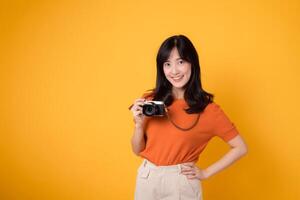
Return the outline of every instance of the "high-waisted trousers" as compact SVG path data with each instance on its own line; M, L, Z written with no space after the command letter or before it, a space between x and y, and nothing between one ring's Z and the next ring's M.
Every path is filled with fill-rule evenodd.
M181 166L182 164L162 166L158 166L148 160L144 158L142 163L137 170L136 183L134 195L134 200L202 200L202 185L200 179L190 179L185 175L180 173L182 168Z

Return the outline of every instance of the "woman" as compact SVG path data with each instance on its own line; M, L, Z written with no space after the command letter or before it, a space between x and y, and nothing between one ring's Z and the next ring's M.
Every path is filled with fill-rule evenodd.
M135 128L131 141L133 152L137 155L142 157L143 161L138 170L136 182L135 194L135 200L202 200L202 188L201 181L207 179L230 165L239 158L246 154L247 147L235 126L217 103L213 102L214 95L203 90L200 77L200 66L197 52L191 41L185 35L176 35L166 39L162 44L159 49L156 60L157 64L157 72L156 87L135 100L133 105L129 108L133 113ZM230 151L219 160L204 170L195 165L198 160L200 154L204 149L208 143L214 136L218 136L226 142L232 147ZM142 107L146 100L163 101L166 112L164 116L147 116L143 114Z

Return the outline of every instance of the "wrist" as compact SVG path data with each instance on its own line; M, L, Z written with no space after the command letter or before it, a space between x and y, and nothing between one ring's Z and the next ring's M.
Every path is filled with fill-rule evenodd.
M203 170L204 176L207 178L211 177L212 174L211 174L207 168Z
M138 123L136 123L135 126L135 128L143 128L143 125Z

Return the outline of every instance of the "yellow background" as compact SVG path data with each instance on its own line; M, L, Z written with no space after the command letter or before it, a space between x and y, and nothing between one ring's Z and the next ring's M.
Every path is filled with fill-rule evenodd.
M0 89L0 200L56 200L133 199L136 171L142 159L132 153L130 141L133 131L132 114L127 107L146 90L154 86L156 74L155 58L158 48L164 39L175 34L184 34L192 40L199 54L204 89L216 95L215 99L235 124L248 145L249 153L228 168L202 183L205 200L262 200L266 199L281 200L293 200L300 199L299 187L300 169L299 141L300 137L299 124L300 115L299 102L299 67L300 25L299 20L300 2L295 0L247 1L230 0L226 1L132 1L39 0L1 1L0 12ZM204 168L216 161L230 149L220 138L214 138L200 157L199 167Z

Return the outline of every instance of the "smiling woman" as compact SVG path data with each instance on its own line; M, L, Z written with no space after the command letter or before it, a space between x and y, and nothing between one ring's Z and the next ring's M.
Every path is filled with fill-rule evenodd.
M134 104L129 108L133 113L134 117L135 127L134 134L131 140L133 152L137 155L142 157L143 161L138 170L136 181L135 196L135 200L146 200L163 199L165 198L175 200L201 200L203 192L201 182L233 163L237 159L246 154L247 148L234 124L217 103L213 102L213 95L204 91L201 84L200 73L200 66L197 52L192 43L185 35L176 35L166 39L162 44L157 55L157 70L156 87L150 90L140 98L135 100ZM212 165L205 169L201 169L196 166L200 154L205 148L210 140L215 136L219 137L232 146L231 150L220 160ZM146 101L144 100L162 101L167 108L167 116L158 117L156 116L144 116L142 108Z

